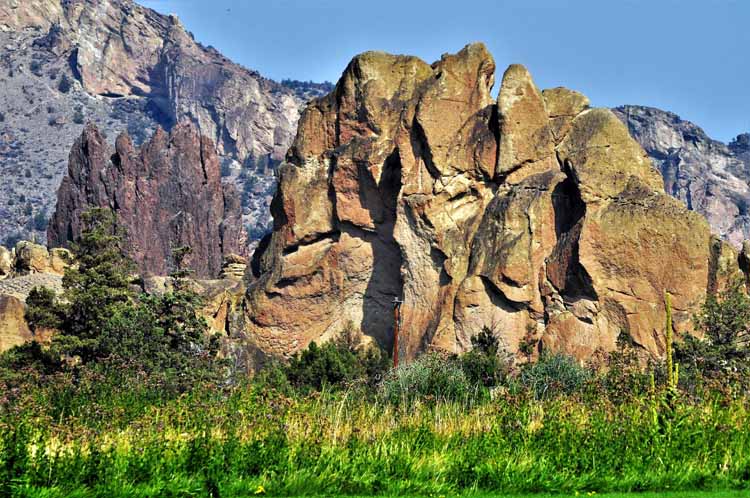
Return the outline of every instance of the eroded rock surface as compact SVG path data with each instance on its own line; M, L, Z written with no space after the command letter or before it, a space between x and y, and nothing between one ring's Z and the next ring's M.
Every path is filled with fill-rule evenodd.
M637 344L653 355L663 354L664 292L672 293L675 327L681 332L692 331L691 316L707 294L738 275L736 251L711 236L707 221L665 192L660 174L617 116L607 109L590 109L584 95L562 88L539 92L526 68L515 64L504 72L497 103L491 97L495 64L483 44L474 44L431 65L413 57L371 52L353 58L332 94L311 104L301 118L297 137L281 168L280 185L272 206L276 226L254 256L248 281L246 322L235 339L249 350L282 356L334 335L350 320L387 349L393 342L393 300L402 299L402 354L411 357L431 347L456 352L470 348L470 337L489 326L512 352L522 338L584 359L598 349L612 350L621 331L629 334Z
M253 227L256 237L270 224L268 208L275 186L274 169L292 142L301 110L310 97L325 94L326 85L275 82L230 61L214 49L199 44L175 16L162 15L130 0L3 0L0 4L0 87L0 172L7 181L0 182L0 240L21 238L44 240L44 222L34 223L54 211L54 195L65 172L65 162L70 146L88 121L113 138L125 129L139 146L159 125L168 130L183 119L191 121L216 144L224 169L225 181L236 183L243 192L244 223Z
M221 182L219 161L212 140L201 136L195 126L187 122L177 125L169 134L159 129L149 141L138 149L127 134L119 135L113 149L95 126L88 126L73 147L70 156L68 172L60 187L57 206L49 227L48 238L50 246L66 246L80 236L82 228L81 214L91 207L109 208L115 213L118 226L124 229L126 236L124 247L143 273L163 275L169 274L172 249L188 245L193 251L185 260L197 277L217 277L221 269L224 256L233 254L247 256L246 233L241 221L239 198L233 186Z
M713 231L739 249L744 239L750 238L750 134L741 134L730 145L711 139L702 129L672 113L653 108L640 106L624 106L613 110L627 126L633 137L642 145L662 175L666 191L683 202L691 209L706 217Z

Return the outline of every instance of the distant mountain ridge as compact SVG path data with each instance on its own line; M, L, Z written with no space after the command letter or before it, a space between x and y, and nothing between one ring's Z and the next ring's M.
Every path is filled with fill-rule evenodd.
M86 122L91 121L111 140L125 129L139 144L159 126L169 130L177 121L189 120L217 145L225 181L237 183L242 192L244 221L258 234L270 223L268 206L275 186L274 167L282 159L294 135L299 115L307 100L328 92L330 85L289 81L282 85L230 61L213 48L200 45L175 17L163 15L129 0L11 0L0 5L0 44L3 48L0 77L4 90L0 96L0 148L1 174L7 179L0 188L0 241L20 237L44 239L44 221L54 208L54 195L65 171L68 151Z
M699 127L673 113L650 107L629 105L613 109L615 113L627 126L630 133L646 151L663 177L666 191L686 204L690 210L694 210L705 216L716 233L738 248L744 239L750 239L750 137L748 133L739 135L729 145L712 139Z

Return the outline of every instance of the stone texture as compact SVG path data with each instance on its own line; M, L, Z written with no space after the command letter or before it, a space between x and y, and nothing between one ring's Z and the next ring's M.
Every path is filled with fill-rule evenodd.
M650 355L663 355L664 291L672 293L675 325L680 332L692 332L691 317L707 294L741 275L734 250L713 237L705 220L665 193L661 176L613 111L591 108L583 94L560 88L539 92L525 67L514 65L505 72L496 104L491 97L494 61L483 45L474 44L429 66L412 57L370 52L354 58L331 95L312 104L302 116L297 136L281 170L280 186L274 201L274 233L263 241L253 258L247 284L247 309L242 326L230 331L232 351L250 361L260 355L286 355L304 347L312 340L326 340L351 321L387 349L393 342L392 301L402 298L402 355L409 358L429 348L460 352L470 347L470 337L489 326L509 350L516 352L521 338L537 339L539 347L587 358L598 350L612 350L622 330Z
M49 215L54 207L54 195L64 174L67 150L89 120L113 137L126 128L138 145L159 125L168 130L185 119L192 122L215 143L225 170L226 180L244 189L244 220L258 235L271 225L268 208L275 186L274 171L293 139L300 112L310 98L327 93L330 85L295 82L278 83L232 62L211 47L200 45L175 16L162 15L130 0L3 0L0 4L0 46L4 47L0 68L0 108L5 116L0 126L0 173L10 181L0 183L0 234L32 239L32 216L44 211ZM33 215L27 215L26 202L33 207ZM43 229L34 236L43 243ZM29 200L18 203L21 194Z
M5 267L9 268L9 271L5 273L5 277L12 276L20 276L38 273L51 274L62 276L65 270L72 262L73 257L69 250L62 248L55 248L48 251L46 247L42 245L27 241L19 241L12 252L5 250L0 250L0 257L6 260Z
M14 254L9 250L3 246L0 246L0 280L7 278L11 275L14 265Z
M68 173L59 190L57 207L49 226L48 239L51 246L66 246L81 235L81 214L91 206L109 208L115 213L118 225L126 234L125 250L136 262L142 272L163 275L169 274L172 248L188 245L193 249L185 261L198 277L216 277L221 270L223 256L231 254L247 255L246 232L242 224L238 197L234 188L221 182L219 161L211 140L200 135L194 125L186 122L176 126L169 135L159 129L151 139L138 150L127 134L119 135L113 150L94 126L88 126L71 150Z
M615 114L626 124L631 135L640 143L662 175L665 189L670 194L684 202L688 208L706 217L713 231L739 249L743 240L750 238L750 187L748 183L750 176L750 148L748 134L740 135L728 145L712 139L700 128L692 123L681 119L675 114L650 107L634 106L624 106L614 109Z
M0 295L0 353L31 340L33 336L24 318L25 310L25 306L24 302L15 297L7 295Z

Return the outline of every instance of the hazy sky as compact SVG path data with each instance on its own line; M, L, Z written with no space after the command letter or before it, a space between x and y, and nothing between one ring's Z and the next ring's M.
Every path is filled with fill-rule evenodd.
M164 13L175 13L200 42L215 47L235 61L277 80L284 78L335 82L353 55L370 49L416 55L431 63L445 52L455 52L471 41L484 41L496 60L499 78L507 65L518 62L528 67L540 88L566 86L586 93L597 107L630 104L649 105L669 110L703 127L712 137L727 141L742 131L750 131L750 0L434 0L428 1L384 0L138 0L143 4Z

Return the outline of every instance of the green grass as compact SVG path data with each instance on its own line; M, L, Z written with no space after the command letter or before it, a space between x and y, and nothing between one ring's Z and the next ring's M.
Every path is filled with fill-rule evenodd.
M86 489L67 491L46 488L42 489L29 489L24 496L31 498L89 498L93 497L134 498L161 496L201 496L205 492L198 486L181 484L176 484L173 488L157 487L126 487L119 489L110 488L99 490ZM745 498L750 496L749 492L735 491L690 491L686 492L630 493L619 493L589 494L585 493L573 494L523 494L501 495L497 494L439 495L426 495L432 498L459 496L464 496L468 498L580 498L584 497L607 498ZM233 494L221 494L224 496L236 498L251 497L256 498L263 495L255 494L255 490L237 486L232 488ZM309 496L330 497L338 495L306 495ZM366 496L353 496L350 498L370 498ZM422 498L415 496L411 498Z
M14 405L14 410L0 414L0 496L252 496L261 485L267 494L281 496L316 495L443 496L477 493L546 493L575 494L642 491L745 490L750 484L750 412L746 398L677 403L674 409L667 409L661 396L646 396L615 403L605 398L565 396L541 400L520 396L492 401L415 402L407 406L392 405L357 391L288 398L252 387L230 390L204 389L172 399L154 400L154 394L130 390L122 399L110 394L99 398L89 393L65 397L57 390L48 392L63 399L39 397ZM730 493L712 493L704 496L743 496ZM678 496L697 496L690 492Z

